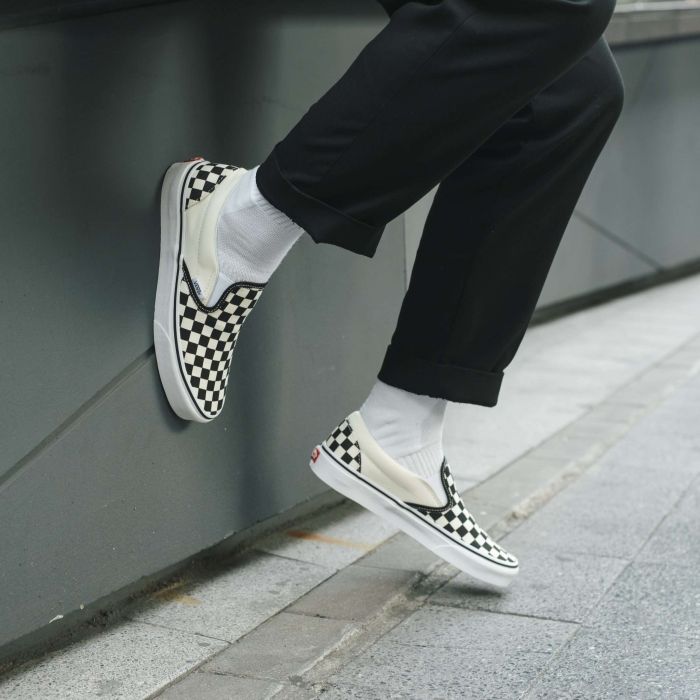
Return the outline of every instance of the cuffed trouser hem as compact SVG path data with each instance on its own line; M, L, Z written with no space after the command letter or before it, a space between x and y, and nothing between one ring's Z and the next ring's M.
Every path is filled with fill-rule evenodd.
M314 241L333 244L362 255L373 257L385 227L366 224L301 191L285 178L280 169L274 148L272 152L258 168L256 182L260 191L266 199L306 231Z
M418 394L422 394L455 402L475 404L488 407L496 406L504 372L491 372L467 368L446 364L441 364L402 354L391 346L387 350L383 364L378 375L378 379L393 386Z

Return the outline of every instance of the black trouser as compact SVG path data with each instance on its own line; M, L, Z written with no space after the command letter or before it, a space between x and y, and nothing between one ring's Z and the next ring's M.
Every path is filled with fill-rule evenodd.
M372 257L385 225L440 182L427 220L398 323L379 374L381 380L412 392L487 406L496 404L503 373L522 340L562 235L585 182L622 109L623 90L620 75L602 35L612 13L615 0L380 0L392 17L386 26L363 50L344 75L311 108L259 168L257 182L264 196L305 229L315 241L332 243Z

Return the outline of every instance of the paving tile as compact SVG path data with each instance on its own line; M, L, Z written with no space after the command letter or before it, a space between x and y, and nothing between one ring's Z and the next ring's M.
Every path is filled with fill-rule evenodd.
M446 451L456 477L466 480L483 480L539 444L610 397L698 332L700 324L687 321L689 317L697 318L692 301L698 282L694 280L692 286L672 285L577 313L551 323L529 329L519 352L509 369L498 406L487 411L475 406L451 405L448 410L445 431ZM682 375L684 368L664 368L660 372L654 371L633 397L632 405L604 408L614 419L616 413L629 413L635 405L642 407L659 391Z
M617 415L616 420L602 419L588 412L562 430L559 434L570 439L585 439L589 442L608 442L622 434L628 429L631 423L631 417L638 413L633 409L628 408L623 412L620 406L617 413L609 412L613 416ZM588 446L584 444L584 451ZM604 402L598 406L604 406Z
M521 501L515 494L512 500L508 500L504 498L500 501L492 501L491 498L481 498L482 491L480 487L476 487L475 489L471 489L463 495L465 504L483 529L490 530L494 525L502 520L512 512L514 506ZM490 496L493 494L489 493L486 495Z
M676 416L669 415L663 416L655 416L654 425L648 426L647 435L648 439L661 440L672 444L677 443L686 451L694 452L696 461L700 460L700 432L697 427L700 423L700 405L692 410L686 405L683 411L676 410L676 414L683 414L694 417L692 421L681 420Z
M514 553L520 558L521 571L516 580L502 593L491 591L476 586L463 573L450 581L429 598L431 603L454 607L487 610L576 622L582 621L587 613L600 599L628 563L624 560L580 554L570 554L546 551L531 545L522 547ZM508 538L504 538L504 544L508 547Z
M674 388L687 377L687 369L678 365L661 369L655 368L622 388L616 394L616 399L623 402L632 403L651 403L656 402L673 393Z
M634 635L641 631L662 634L673 634L700 639L700 590L697 585L698 573L696 567L642 562L633 562L621 575L586 621L586 623L598 627L608 627L623 628Z
M637 561L657 562L666 563L672 565L679 562L692 566L700 567L700 548L697 544L700 527L700 480L696 480L678 504L657 529L643 548L636 557Z
M628 461L632 459L650 468L667 469L678 467L700 473L700 434L697 427L700 423L700 406L691 410L686 402L678 402L672 406L673 412L661 413L658 409L643 418L629 431L624 440L613 448L612 453L618 455L621 461Z
M310 697L317 698L323 698L323 700L391 700L400 699L411 700L415 697L405 693L403 690L403 683L398 680L392 688L389 683L384 683L381 689L381 693L374 693L371 689L364 687L356 687L344 684L320 684L316 694ZM438 698L441 700L449 700L451 696L445 693L437 695L429 695L423 696L427 699ZM282 696L281 700L287 700L286 696Z
M700 450L700 432L697 427L700 423L700 377L687 384L677 392L643 421L645 432L652 438L661 438L673 441L678 441L688 447Z
M385 636L383 640L420 647L463 648L477 644L479 648L512 652L527 651L548 654L557 648L563 639L567 639L577 629L577 625L563 621L547 620L483 611L451 608L428 603L411 614ZM481 634L486 638L480 641L474 638L477 629L488 630L488 635Z
M272 618L218 655L203 667L205 671L222 674L229 674L284 681L295 675L300 675L322 658L346 636L355 629L353 625L344 621L282 612Z
M694 404L695 396L700 397L700 375L682 388L669 399L641 418L606 455L605 461L633 467L634 475L658 470L664 474L686 472L695 474L700 473L700 433L697 428L700 423L700 403Z
M203 672L197 672L190 675L158 696L164 700L265 700L272 697L283 686L279 683L249 678L242 678L219 675Z
M565 430L543 443L536 448L536 454L540 457L547 458L559 459L563 461L573 461L584 459L600 448L600 445L606 436L585 434L578 434L572 430Z
M549 669L547 669L525 697L531 700L555 699L560 700L619 700L623 698L646 700L661 698L677 700L696 700L700 695L700 641L662 635L636 635L622 630L581 628Z
M362 691L368 698L509 698L518 697L530 684L552 656L575 631L576 626L568 623L488 613L427 606L410 616L389 634L328 679L329 684L336 687L335 696L358 697Z
M339 569L352 563L396 533L397 529L368 511L353 503L347 503L339 507L322 513L299 524L269 536L256 545L256 549L286 557L314 563L335 569Z
M698 359L700 359L698 352L698 348L691 343L683 346L678 350L674 352L671 356L664 359L664 364L667 366L680 366L689 368L691 372L697 365Z
M283 686L282 690L275 696L275 700L315 700L321 696L321 689L313 686L302 686L291 684ZM322 697L326 697L325 693Z
M472 502L475 496L479 499L487 502L503 505L508 512L520 502L528 498L562 473L571 462L567 459L538 456L534 453L530 453L509 465L465 496L465 501L475 515L479 515L472 507Z
M20 667L0 680L0 697L15 700L89 700L96 698L144 698L159 690L225 647L225 643L193 634L169 630L137 622L124 621L53 653L38 661Z
M630 467L639 475L654 471L663 473L686 474L694 475L700 473L700 450L693 445L681 440L673 439L670 435L661 433L652 425L640 422L622 440L612 447L605 457L605 461L614 463L620 467L625 466Z
M407 588L416 577L412 572L351 565L336 574L322 585L314 589L290 606L289 612L309 614L337 619L361 622L366 620L378 613L391 598L401 591Z
M523 455L581 415L583 409L575 405L563 393L556 396L538 396L538 401L533 404L531 396L524 392L515 391L513 387L505 387L497 406L485 412L481 407L464 404L451 404L446 415L445 434L445 451L454 474L459 479L467 481L482 481ZM529 420L523 420L523 415L527 415Z
M629 406L608 399L604 402L594 407L581 418L577 423L583 430L589 429L599 424L606 426L614 425L621 426L629 426L637 417L640 413L640 411Z
M653 467L645 467L644 462L619 462L618 457L608 453L600 463L591 468L574 483L556 496L508 536L509 546L517 552L519 547L532 544L542 548L567 553L576 552L631 560L666 514L674 505L693 478L693 473L676 467L673 478L669 478L669 472Z
M356 565L361 566L392 569L413 572L428 572L442 560L430 551L403 533L399 533L368 555L359 560Z
M256 627L331 575L333 570L304 562L258 553L253 553L236 558L227 569L212 574L210 578L197 581L160 595L146 603L132 614L133 618L171 628L203 634L223 640L234 641Z

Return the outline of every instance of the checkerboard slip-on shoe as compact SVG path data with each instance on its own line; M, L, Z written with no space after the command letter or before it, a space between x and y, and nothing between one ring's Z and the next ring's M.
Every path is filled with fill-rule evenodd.
M441 469L442 493L436 493L430 484L406 469L384 452L368 431L359 412L353 412L312 452L310 466L316 475L335 490L358 503L403 531L440 557L477 580L501 588L506 587L518 573L518 560L492 540L488 534L475 522L458 493L447 461L443 462Z
M246 170L235 166L213 163L200 158L191 161L175 163L166 172L161 192L161 250L154 320L154 340L159 373L170 405L180 418L206 423L218 416L223 408L232 355L242 326L261 294L265 285L241 281L220 290L217 254L217 223L226 198Z

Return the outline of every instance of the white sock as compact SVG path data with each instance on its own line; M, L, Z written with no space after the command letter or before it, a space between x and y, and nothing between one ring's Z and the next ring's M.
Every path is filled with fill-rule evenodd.
M447 404L446 400L412 393L386 384L377 380L367 398L360 409L360 413L369 431L385 452L407 469L432 483L436 482L444 458L442 439L445 412Z
M285 214L268 202L260 192L256 183L257 166L244 174L228 196L221 213L217 229L217 249L220 271L219 279L212 296L215 300L230 284L242 282L266 283L285 256L304 231Z

